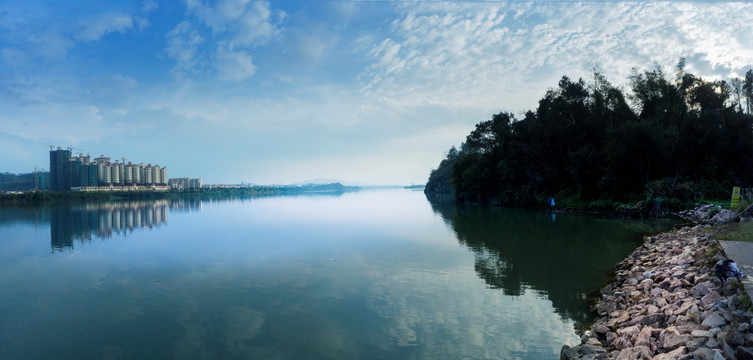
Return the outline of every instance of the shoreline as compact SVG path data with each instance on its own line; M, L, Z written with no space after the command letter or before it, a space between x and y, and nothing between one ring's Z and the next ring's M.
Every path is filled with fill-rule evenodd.
M580 343L572 347L563 345L559 359L720 359L731 358L753 359L753 343L751 303L741 284L734 279L724 284L714 276L714 263L726 257L715 236L715 227L708 225L696 225L646 237L643 244L615 266L614 281L600 290L600 298L591 308L598 316L589 330L585 332Z

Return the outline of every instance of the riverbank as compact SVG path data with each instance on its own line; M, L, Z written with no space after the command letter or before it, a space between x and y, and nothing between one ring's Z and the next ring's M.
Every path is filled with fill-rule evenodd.
M152 191L148 190L126 191L65 191L61 192L41 191L31 191L15 194L0 194L0 206L31 206L49 204L60 202L116 201L121 200L145 200L188 197L211 198L246 197L306 194L338 194L362 190L358 186L345 186L338 183L331 184L316 184L300 186L259 186L232 188L214 188L189 191Z
M559 359L753 359L753 343L751 302L740 283L734 280L723 283L714 276L714 264L719 260L726 258L716 238L717 228L709 225L697 225L645 238L643 244L615 267L615 281L601 290L601 298L592 308L599 316L577 347L563 346Z

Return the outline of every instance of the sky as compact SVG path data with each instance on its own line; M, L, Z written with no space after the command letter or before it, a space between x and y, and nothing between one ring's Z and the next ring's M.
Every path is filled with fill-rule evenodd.
M459 146L475 125L502 111L519 114L536 107L537 101L564 76L588 81L595 66L614 84L627 88L631 69L649 70L658 65L671 70L684 56L687 70L708 80L742 77L753 65L753 2L467 1L391 1L105 0L0 0L0 172L23 173L49 168L49 145L79 149L73 151L166 166L168 177L201 177L205 183L287 184L319 178L373 184L423 184L451 146Z

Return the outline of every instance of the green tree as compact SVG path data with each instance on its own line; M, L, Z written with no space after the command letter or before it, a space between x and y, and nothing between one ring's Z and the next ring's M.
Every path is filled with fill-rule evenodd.
M747 114L751 115L750 114L753 109L753 69L749 69L745 75L743 86L742 88L746 101Z

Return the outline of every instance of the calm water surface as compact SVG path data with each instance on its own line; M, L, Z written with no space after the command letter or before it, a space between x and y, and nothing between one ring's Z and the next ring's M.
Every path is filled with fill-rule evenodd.
M668 224L596 219L508 209L458 208L450 204L430 204L421 191L369 191L326 196L277 197L229 200L170 200L69 205L43 208L0 208L0 359L225 359L248 358L275 359L437 359L445 358L558 359L560 346L578 342L577 331L591 320L586 297L604 284L613 265L639 245L642 234L667 228Z

